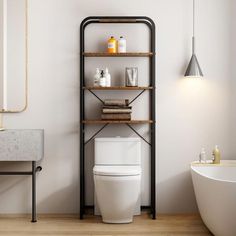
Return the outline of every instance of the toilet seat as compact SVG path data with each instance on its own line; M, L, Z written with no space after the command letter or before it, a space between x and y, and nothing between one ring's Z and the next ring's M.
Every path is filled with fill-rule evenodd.
M96 165L93 169L93 173L94 175L105 176L133 176L140 175L141 173L141 167L139 166L103 166Z

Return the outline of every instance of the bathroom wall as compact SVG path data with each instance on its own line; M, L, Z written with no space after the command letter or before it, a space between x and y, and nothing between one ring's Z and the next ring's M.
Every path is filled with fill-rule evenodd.
M26 54L25 45L26 37L25 16L26 10L25 5L25 0L7 0L7 18L6 22L7 42L7 49L6 53L7 57L6 61L7 79L7 84L6 88L5 95L7 101L6 108L8 110L21 110L25 105L25 79L26 75L25 71L26 61ZM15 42L17 37L17 43Z
M236 129L236 86L236 79L235 81L236 75L236 68L234 65L234 64L236 60L236 46L235 42L236 38L236 31L234 30L231 33L231 39L230 43L231 47L231 78L232 76L231 91L232 96L231 99L232 100L231 107L231 121L232 127L231 132L232 140L231 138L232 146L235 152ZM236 15L234 14L236 10L236 4L234 0L232 0L231 3L231 15L232 13L231 28L234 29L236 29ZM235 155L234 158L235 160Z
M4 2L0 1L0 14L1 12L0 19L0 91L2 91L3 87L3 14L2 16L3 8L3 3ZM3 103L3 95L1 92L0 97L0 107L2 107Z
M4 124L6 128L43 128L45 132L45 157L42 162L43 170L38 176L38 210L42 213L77 213L79 209L79 31L79 25L83 18L90 15L146 15L154 19L157 27L157 138L157 213L188 213L197 211L189 169L190 162L197 159L201 147L205 147L210 158L211 150L215 144L219 145L225 159L235 158L235 150L233 142L233 97L232 80L235 74L233 70L232 37L234 28L232 23L233 12L232 8L233 0L201 0L197 1L196 13L197 55L205 76L204 80L191 80L183 79L184 72L191 55L191 35L192 31L191 20L191 0L131 0L127 1L89 0L85 1L79 0L29 0L29 106L26 112L16 115L12 114L4 116ZM0 213L19 213L30 212L30 177L0 177ZM143 203L148 203L149 199L148 190L148 149L143 143L143 167L145 171L143 178L142 195ZM93 199L92 192L93 188L91 170L93 164L92 155L94 150L87 148L89 152L86 163L88 179L86 183L87 189L87 202L91 203ZM146 39L141 35L131 40L126 27L118 30L129 38L128 47L135 45L146 45ZM126 136L134 135L124 128L115 127L104 131L102 135L111 136L119 134ZM146 117L146 110L143 111L144 104L141 99L135 106L135 117ZM87 38L88 43L100 41L111 33L108 31L106 35L91 33ZM92 97L88 97L88 112L90 116L97 116L92 112L98 103ZM92 59L91 64L87 69L88 75L92 75L94 66L103 64ZM12 166L23 169L31 166L26 164L16 164ZM138 127L140 132L147 136L147 127ZM10 163L3 163L0 168L11 168ZM137 61L139 67L145 66L146 61ZM128 61L124 61L124 66L120 67L122 71ZM119 69L120 64L110 64L115 66ZM89 133L93 132L88 128Z

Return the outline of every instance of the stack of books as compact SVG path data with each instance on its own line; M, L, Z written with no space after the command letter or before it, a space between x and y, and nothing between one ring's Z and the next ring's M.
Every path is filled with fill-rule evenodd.
M102 120L131 120L132 107L130 106L129 105L129 100L127 99L107 99L104 101L104 105L102 109Z

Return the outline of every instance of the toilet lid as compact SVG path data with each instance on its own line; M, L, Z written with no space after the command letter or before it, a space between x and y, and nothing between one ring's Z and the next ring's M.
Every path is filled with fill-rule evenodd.
M95 175L112 176L131 176L140 175L141 173L141 167L139 166L100 166L98 165L93 168L93 172Z

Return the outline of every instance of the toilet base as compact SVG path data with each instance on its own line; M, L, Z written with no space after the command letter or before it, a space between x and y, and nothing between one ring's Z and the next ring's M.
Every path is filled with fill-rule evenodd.
M95 198L97 201L102 217L104 223L121 224L130 223L133 221L133 217L135 210L136 205L140 197L141 187L141 175L127 176L108 176L94 175L95 189Z
M133 218L134 217L120 220L116 220L104 219L102 218L103 223L112 224L128 224L133 222Z
M136 204L133 216L140 216L141 214L141 197L139 194L138 200ZM101 216L101 214L97 200L96 193L94 195L94 215L97 216Z

